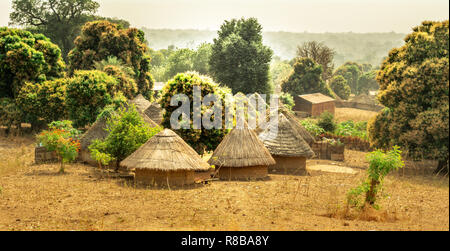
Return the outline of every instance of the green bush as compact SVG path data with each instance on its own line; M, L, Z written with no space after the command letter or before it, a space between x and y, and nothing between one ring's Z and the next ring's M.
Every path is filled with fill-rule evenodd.
M97 117L103 109L106 106L113 103L113 97L118 94L114 91L117 90L118 82L114 77L110 76L103 72L99 71L76 71L73 78L69 79L67 87L67 96L66 101L69 117L74 123L75 127L82 127L95 122Z
M117 113L112 113L110 118L107 119L107 126L108 136L103 140L94 140L89 147L92 157L100 163L105 165L114 160L116 161L116 168L119 168L119 163L134 152L156 134L161 131L160 127L151 128L143 119L134 105L130 105L128 109L120 108Z
M25 82L29 82L36 83L63 77L65 65L61 56L61 51L58 46L50 42L48 38L41 34L33 34L27 31L19 29L11 29L4 27L0 27L0 98L15 98Z
M352 121L344 121L346 122L338 123L334 132L336 135L343 136L349 136L358 137L365 140L368 140L367 129L367 122L363 121L364 122L358 122L356 123Z
M338 96L342 99L346 100L350 97L351 91L351 90L348 84L347 85L347 80L342 76L341 75L337 75L332 78L330 82L330 87L335 93Z
M288 110L292 110L292 109L295 105L294 99L293 98L291 94L282 92L279 97L279 98L283 104Z
M170 120L172 113L179 108L170 105L171 98L175 95L180 94L184 94L189 97L191 110L190 117L193 118L193 92L194 86L200 86L202 98L209 94L215 94L221 97L223 107L225 104L225 94L231 94L231 89L220 87L217 83L213 82L211 78L200 75L194 72L188 72L176 75L173 79L169 80L165 87L164 87L160 103L162 107L165 111L162 124L165 128L171 128ZM213 130L199 129L193 129L193 125L192 118L189 122L189 129L183 129L175 130L177 134L181 136L184 140L200 154L202 154L206 151L215 150L222 140L228 131L225 128L225 109L222 110L222 118L223 128L219 130L211 129ZM202 106L201 113L203 115L207 109L212 107Z
M22 112L13 99L9 98L0 98L0 126L5 126L9 129L13 126L19 127L21 123L22 117Z
M41 83L25 83L18 94L16 101L21 110L24 112L24 122L30 123L34 126L36 125L47 124L53 121L56 121L67 118L66 95L66 90L68 79L57 79L50 81L45 81Z
M323 129L327 132L334 132L336 128L336 123L335 123L333 114L332 114L328 112L325 112L320 115L317 125Z
M377 197L382 188L384 177L391 172L403 167L405 163L402 161L401 152L398 146L394 146L392 150L388 152L384 152L380 150L377 150L367 155L367 159L369 162L369 169L367 170L368 176L367 180L363 184L356 188L350 191L347 196L348 204L353 206L357 206L359 207L369 205L375 208L378 208L378 205L376 205ZM364 203L361 202L362 195L365 195L365 199Z
M317 125L313 120L307 119L305 120L303 120L300 122L305 129L316 138L325 133L325 130Z

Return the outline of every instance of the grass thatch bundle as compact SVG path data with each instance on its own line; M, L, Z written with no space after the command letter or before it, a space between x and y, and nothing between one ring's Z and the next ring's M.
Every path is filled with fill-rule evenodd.
M302 126L297 118L289 111L287 109L281 108L281 113L292 123L293 127L302 138L311 146L312 146L312 144L316 142L314 137Z
M206 171L210 169L210 166L180 137L176 133L168 129L166 129L154 136L146 143L135 152L123 161L122 160L121 165L129 169L147 169L163 171Z
M100 118L90 127L88 131L87 131L81 136L80 140L81 146L81 150L88 150L88 148L91 144L93 140L98 139L105 139L108 135L108 133L106 129L107 125L106 121L108 120L104 117Z
M293 157L303 157L310 158L314 156L314 153L308 144L294 127L293 123L292 123L281 113L277 124L275 121L271 122L265 131L259 135L259 137L272 155L274 156Z
M267 166L275 164L275 161L268 150L258 138L254 131L249 129L247 123L244 123L244 128L234 128L223 140L214 152L208 164L219 166L236 167L263 166Z
M134 98L134 99L130 101L130 104L134 104L137 110L147 124L148 124L152 127L156 127L159 125L155 122L148 116L147 115L145 111L151 106L151 103L140 94L139 95Z
M160 104L154 102L145 110L145 114L156 123L159 124L161 124L163 119L163 110Z

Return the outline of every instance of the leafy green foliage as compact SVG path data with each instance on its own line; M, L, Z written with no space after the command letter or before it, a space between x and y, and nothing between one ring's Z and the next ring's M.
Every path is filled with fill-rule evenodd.
M318 127L317 123L310 119L304 119L306 120L301 120L300 122L303 127L316 138L325 133L325 130L319 126Z
M76 71L74 77L68 80L66 101L69 118L74 121L74 125L77 127L83 127L89 124L94 123L97 117L103 109L106 106L113 103L113 99L117 92L118 81L113 77L109 76L105 73L100 71Z
M331 77L334 69L333 59L336 53L334 50L326 46L325 44L314 41L310 41L304 43L297 48L297 58L311 58L315 62L321 65L323 70L322 73L322 79L327 80Z
M403 167L405 163L402 161L401 152L398 146L394 146L392 150L388 152L384 152L380 150L377 150L367 155L367 159L370 165L367 171L368 177L366 181L361 185L353 189L348 193L347 198L349 205L361 207L362 206L369 205L378 209L378 205L376 205L377 197L382 188L384 178L391 172ZM365 195L365 201L361 203L361 198L364 193Z
M160 127L151 128L144 120L134 105L130 105L128 109L120 108L117 113L113 113L107 120L107 126L108 136L103 140L94 140L89 147L92 157L100 163L106 165L113 160L115 160L117 164L129 156L156 134L161 131Z
M321 65L317 64L310 58L299 58L294 65L294 70L287 80L282 81L282 91L289 93L294 97L300 95L304 94L317 93L319 92L326 95L332 96L332 95L325 82L322 78L322 73L323 71Z
M175 130L176 133L200 154L202 154L206 151L215 150L225 136L227 132L225 128L225 111L224 107L225 103L225 95L232 92L227 88L221 87L211 79L205 76L200 75L194 72L188 72L179 74L169 81L165 87L164 87L160 103L162 107L165 111L162 124L165 128L171 128L170 117L171 119L172 113L179 107L174 107L170 105L171 98L178 94L184 94L189 97L190 105L190 113L189 121L181 121L181 123L189 123L191 129L183 129ZM204 129L193 129L193 122L191 118L193 118L193 92L194 86L199 86L201 91L201 96L204 97L209 94L214 94L220 97L222 102L222 122L223 124L222 129L218 130L214 129L210 130ZM211 106L202 105L201 112L202 116Z
M211 73L214 79L232 89L233 93L261 93L269 94L272 90L269 80L269 68L273 52L270 48L262 44L262 27L255 18L243 19L238 20L234 19L225 22L220 29L212 47L212 54L210 60L210 65Z
M32 31L45 34L61 47L64 58L73 46L73 41L79 33L81 27L84 23L93 19L93 15L97 12L99 5L96 1L90 0L46 0L42 1L26 0L12 0L12 7L13 11L10 15L11 23L28 27L30 27Z
M335 135L344 136L351 136L360 138L366 140L368 140L367 129L367 122L363 121L355 123L356 122L350 121L344 121L346 122L338 123L334 132Z
M340 75L336 75L338 76L334 76L330 81L330 87L334 92L337 95L341 98L345 100L346 100L350 97L351 91L350 87L348 86L347 81L345 78Z
M283 104L288 110L292 110L292 109L295 105L295 103L293 97L288 93L286 93L282 92L279 97L280 100Z
M363 94L367 94L371 91L378 90L379 88L378 84L376 80L376 71L372 69L372 66L368 64L360 64L353 62L347 62L341 66L335 71L334 76L342 76L346 80L348 85L350 86L351 92L357 95Z
M144 95L147 99L151 100L153 92L152 90L154 82L153 78L150 73L150 56L147 54L148 48L145 42L144 33L140 30L134 28L122 29L116 24L111 23L107 21L95 21L84 24L81 35L76 38L75 43L75 48L69 52L69 70L71 74L78 70L91 70L95 68L96 62L100 62L113 56L122 61L134 71L134 78L138 87L138 92Z
M66 90L68 79L61 79L63 78L34 84L29 82L24 84L20 91L16 101L18 105L24 114L23 122L28 122L35 126L40 126L42 123L47 124L53 121L57 121L61 119L67 118L66 95Z
M15 98L22 87L26 82L36 83L64 76L64 71L65 65L61 57L61 51L55 44L51 43L49 39L41 34L33 34L27 31L18 29L10 29L3 26L0 30L0 98Z
M61 165L60 169L60 173L64 173L64 164L73 161L77 158L80 147L80 142L75 138L81 133L73 128L71 121L61 121L59 122L54 122L48 125L49 129L42 132L37 137L38 144L44 146L48 151L55 152L58 156L60 160Z
M332 114L328 112L325 112L320 115L317 125L323 129L327 132L334 132L336 128L336 122L335 122L333 114Z
M394 145L400 145L409 156L418 159L434 159L440 161L440 167L448 168L449 148L449 36L449 24L447 20L443 22L424 22L421 26L414 28L412 33L406 37L404 46L392 50L382 65L377 77L380 87L379 102L388 107L369 123L369 131L371 143L376 147L386 149Z

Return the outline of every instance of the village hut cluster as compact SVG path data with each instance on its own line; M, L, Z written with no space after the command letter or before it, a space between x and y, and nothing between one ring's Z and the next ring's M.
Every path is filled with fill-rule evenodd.
M250 129L245 121L231 131L222 141L207 162L190 146L172 130L166 129L157 134L131 155L120 163L120 167L125 168L130 171L134 172L135 182L148 186L184 187L210 179L231 180L252 180L267 179L269 173L303 175L307 173L306 166L306 160L315 156L310 146L314 143L314 139L291 113L281 107L281 111L278 115L278 121L269 124L266 128ZM93 165L97 164L90 156L88 147L94 139L103 139L107 137L106 118L101 118L81 137L81 160ZM135 105L139 113L147 123L153 127L161 124L163 112L159 104L148 101L140 95L130 102Z

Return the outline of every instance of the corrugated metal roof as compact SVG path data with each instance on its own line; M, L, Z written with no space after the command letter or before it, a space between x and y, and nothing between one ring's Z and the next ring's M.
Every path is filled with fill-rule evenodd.
M323 103L328 102L334 101L336 100L332 98L323 94L319 93L315 93L313 94L299 95L299 97L313 104Z

